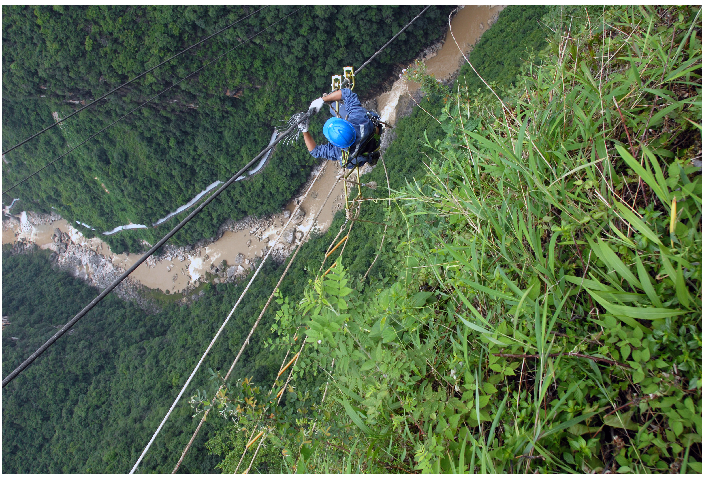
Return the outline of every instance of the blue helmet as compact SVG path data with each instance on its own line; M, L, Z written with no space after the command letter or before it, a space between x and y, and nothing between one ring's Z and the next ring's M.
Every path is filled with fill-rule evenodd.
M351 146L356 141L356 131L352 124L340 118L332 117L325 122L323 129L323 133L330 142L341 149L345 149Z

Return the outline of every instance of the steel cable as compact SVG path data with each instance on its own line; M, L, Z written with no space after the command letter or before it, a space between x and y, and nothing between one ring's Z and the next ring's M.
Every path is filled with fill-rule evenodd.
M131 267L112 283L98 296L81 311L9 375L3 380L2 385L3 388L28 366L59 338L96 305L140 265L189 221L200 212L229 186L238 179L238 177L259 160L270 150L276 146L296 125L293 126L277 137L275 141L260 153L237 173L233 176L166 235L147 252Z
M424 8L418 15L405 26L381 48L354 72L354 75L358 74L362 69L366 66L382 51L396 38L409 26L423 14L431 6L429 5Z

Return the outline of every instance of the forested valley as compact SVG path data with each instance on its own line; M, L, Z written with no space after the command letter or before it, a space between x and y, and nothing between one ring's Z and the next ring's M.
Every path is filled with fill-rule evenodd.
M17 187L12 193L22 208L45 212L53 208L67 219L92 225L98 232L76 225L86 237L128 222L148 224L193 197L216 179L225 180L267 145L272 129L329 88L330 77L346 65L359 66L418 13L423 7L307 7L269 6L204 44L194 49L7 155L2 170L5 189L211 60L289 13L294 13L213 65L144 106L62 160ZM153 315L110 296L24 373L22 379L3 391L3 460L5 472L91 472L120 473L128 471L158 425L203 350L244 286L206 286L204 297L191 307L170 306ZM143 7L139 6L39 7L3 6L3 149L51 124L54 110L61 118L173 54L261 7ZM47 253L12 256L6 249L3 255L3 315L11 320L2 337L4 377L97 294L66 273L50 269ZM277 211L298 189L315 164L303 147L280 147L262 174L231 187L171 241L183 245L213 235L223 220ZM392 49L385 50L357 76L357 92L375 92L392 73L444 34L450 7L431 7ZM217 344L193 385L197 388L208 388L208 368L218 370L234 356L283 268L268 262L226 331L227 340ZM196 423L186 397L142 466L148 470L169 472ZM268 313L233 375L265 382L277 371L278 359L261 346L270 333L273 311ZM317 270L327 237L310 241L280 291L301 295L308 270ZM176 224L177 218L156 229L132 230L102 237L115 252L141 250L140 239L153 242ZM219 459L209 455L203 444L223 423L210 420L181 471L214 472Z
M285 267L269 260L137 471L170 473L206 410L212 411L178 472L325 473L685 473L702 471L702 218L701 159L702 10L698 7L508 6L475 47L453 83L440 84L419 63L407 70L408 78L422 85L424 96L395 126L394 138L366 180L377 182L355 223L340 210L329 229L304 244L228 382L221 380ZM244 283L208 285L202 298L189 306L170 305L152 315L110 296L3 391L3 465L6 472L129 472L207 345L244 288ZM3 250L3 313L12 323L3 329L3 377L97 293L66 274L51 269L44 253L13 255ZM345 233L349 239L334 255L324 256ZM258 144L267 142L269 131L265 125ZM278 377L287 360L295 363ZM471 66L494 88L490 91ZM300 97L291 108L305 108Z
M79 7L43 6L3 6L3 151L53 123L53 111L61 118L207 36L246 16L241 22L114 93L92 107L5 156L2 171L3 191L193 72L205 68L153 100L73 152L20 185L2 200L8 204L18 196L24 209L40 212L56 211L73 224L78 220L97 231L76 225L87 237L128 223L150 225L183 204L216 180L226 181L266 146L273 130L295 112L305 110L310 101L330 89L330 77L348 65L358 67L423 9L419 7L311 6L245 6L102 6ZM276 212L305 181L315 162L302 147L281 145L263 173L226 191L218 200L181 230L172 242L183 246L211 236L226 219ZM383 52L357 76L357 90L364 95L381 85L394 71L443 34L451 7L433 6L397 39L396 47ZM155 228L124 231L112 236L102 236L116 253L141 251L141 239L153 244L180 220L175 218ZM212 65L208 62L229 51Z

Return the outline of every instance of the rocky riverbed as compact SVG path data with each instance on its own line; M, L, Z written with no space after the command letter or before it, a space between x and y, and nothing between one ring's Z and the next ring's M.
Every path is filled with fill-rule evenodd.
M91 241L86 239L74 229L71 234L56 227L47 242L47 231L52 225L62 222L65 230L70 227L56 213L42 214L26 212L22 218L13 216L7 217L2 221L3 243L7 242L6 237L10 234L16 235L17 240L12 243L11 254L33 253L41 248L52 251L49 260L59 268L67 271L76 277L100 289L104 289L120 276L126 270L114 266L111 261L91 247ZM116 295L122 299L134 301L145 308L154 308L153 304L146 300L141 292L143 285L128 276L115 290Z
M272 247L271 257L282 262L305 237L306 231L312 227L323 230L327 228L334 212L341 207L342 192L327 199L326 194L318 195L314 185L308 197L303 196L321 170L319 181L331 183L336 180L337 169L335 163L325 162L314 169L309 180L282 213L259 218L247 217L239 221L230 220L221 225L215 237L204 239L193 245L181 247L165 245L159 254L150 257L116 288L116 294L123 299L135 301L148 308L150 304L141 292L147 288L172 293L182 293L186 297L203 282L222 283L237 281L255 267ZM28 253L40 249L50 250L52 263L94 286L104 289L134 264L143 254L113 254L108 245L98 238L86 238L70 224L55 213L39 214L24 211L16 215L5 215L3 222L3 243L13 244L11 253ZM318 219L313 217L322 206L323 212ZM146 250L152 245L144 243Z

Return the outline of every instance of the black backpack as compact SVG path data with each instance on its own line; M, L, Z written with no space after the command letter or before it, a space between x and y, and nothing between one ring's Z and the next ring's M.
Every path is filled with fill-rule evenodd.
M358 144L353 145L353 150L350 148L350 158L346 166L356 166L356 164L351 161L357 157L362 157L366 158L366 161L372 165L376 165L380 156L379 150L380 144L380 137L383 131L384 126L380 119L379 115L373 111L367 111L367 115L374 125L374 132L367 138Z

